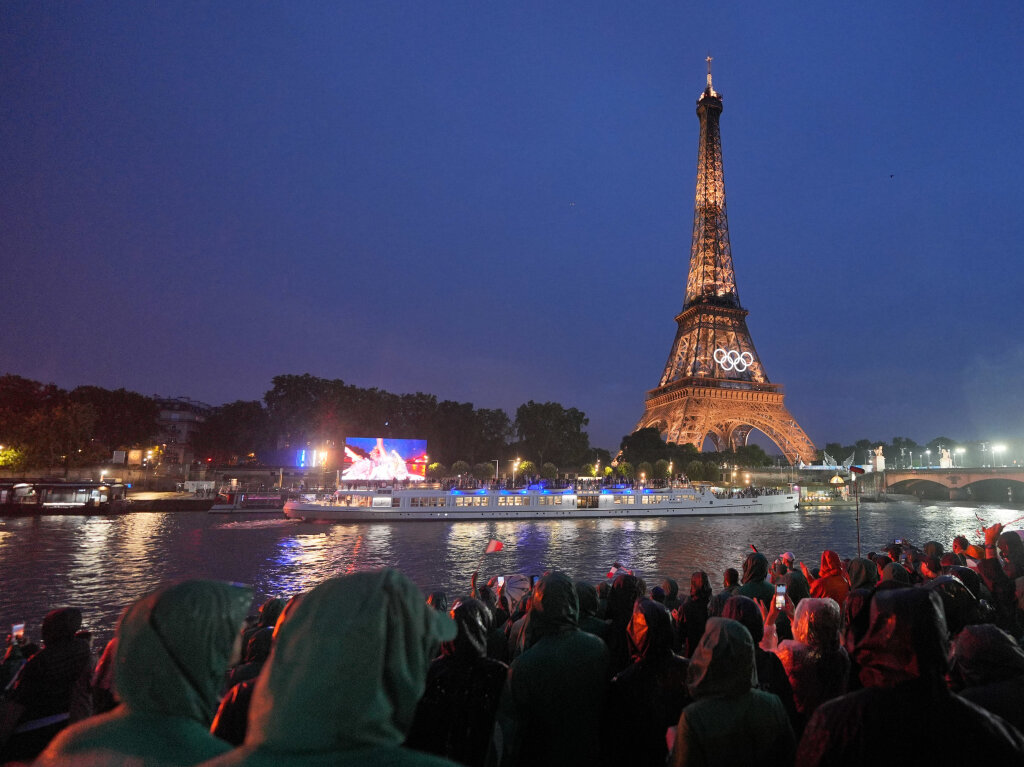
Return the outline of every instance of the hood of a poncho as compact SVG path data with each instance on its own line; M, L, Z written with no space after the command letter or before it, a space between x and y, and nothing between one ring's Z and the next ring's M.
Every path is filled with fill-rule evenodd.
M655 660L667 658L672 653L673 631L670 613L663 605L648 599L641 599L636 601L631 619L627 627L627 636L633 660Z
M855 660L861 667L860 678L865 687L891 687L913 680L921 680L944 690L944 679L948 666L948 634L941 598L934 592L919 588L903 588L878 591L872 600L868 631L855 648Z
M401 745L425 685L426 673L440 643L456 638L456 624L446 615L430 608L415 585L396 570L387 569L330 579L313 589L279 622L273 651L254 690L245 746L281 752L326 752Z
M765 580L767 576L769 567L767 558L761 553L752 552L748 554L744 562L742 571L741 582L745 584L752 581L756 582Z
M115 664L115 686L120 698L131 711L190 717L208 726L213 718L239 629L252 601L253 593L248 587L216 581L190 580L157 591L137 601L126 610L118 625Z
M707 622L705 631L691 659L687 673L687 686L693 699L713 697L733 697L744 694L757 684L753 639L746 628L737 621L723 618L710 618Z

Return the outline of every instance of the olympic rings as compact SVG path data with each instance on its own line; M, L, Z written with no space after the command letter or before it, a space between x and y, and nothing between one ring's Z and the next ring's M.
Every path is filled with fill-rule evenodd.
M723 370L728 371L745 372L753 362L753 357L751 353L747 352L740 353L734 350L726 350L722 348L717 348L713 355L715 361Z

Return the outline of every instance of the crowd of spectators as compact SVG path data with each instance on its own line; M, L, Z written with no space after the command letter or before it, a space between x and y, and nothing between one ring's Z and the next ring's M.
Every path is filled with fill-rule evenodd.
M703 570L690 574L688 595L670 577L647 580L617 563L605 581L592 585L555 570L538 577L513 574L479 585L475 574L464 595L423 594L396 569L335 577L292 599L270 599L251 617L252 590L238 584L193 580L164 587L127 607L107 648L95 659L80 610L64 607L48 613L41 628L41 648L24 636L11 636L0 669L0 763L140 767L171 765L465 765L476 766L857 765L885 762L974 763L980 755L995 763L1024 764L1024 539L994 524L976 546L959 536L948 551L936 540L916 547L899 540L864 558L845 559L828 549L812 567L785 551L771 561L756 549L722 575L720 590Z

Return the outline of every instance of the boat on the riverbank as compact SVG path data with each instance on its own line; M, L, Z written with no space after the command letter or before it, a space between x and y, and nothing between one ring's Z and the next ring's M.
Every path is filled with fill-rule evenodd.
M270 491L262 490L252 491L236 488L224 488L219 491L209 511L213 513L281 513L285 503L295 495L284 491Z
M88 480L38 479L12 479L0 481L0 515L15 516L62 514L96 514L101 515L122 513L128 510L130 503L127 498L127 486L119 482L108 482Z
M671 517L678 516L717 516L739 514L772 514L798 510L799 494L793 489L742 490L734 492L682 486L661 488L469 489L438 489L381 487L343 488L324 497L289 501L284 504L285 516L311 521L356 522L441 520L450 521Z

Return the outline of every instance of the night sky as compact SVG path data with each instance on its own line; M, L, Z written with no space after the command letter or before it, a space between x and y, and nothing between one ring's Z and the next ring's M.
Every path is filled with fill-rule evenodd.
M694 112L710 53L724 106L721 125L732 246L740 299L768 378L785 385L789 409L816 444L891 437L1013 440L1024 436L1024 347L1020 323L1024 93L1024 6L1019 2L706 3L538 2L5 2L0 5L0 371L72 388L83 383L214 403L261 398L276 374L306 373L401 393L420 391L513 413L522 402L554 400L587 412L592 443L614 450L643 413L644 393L657 384L671 345L685 289L691 234L699 121Z

